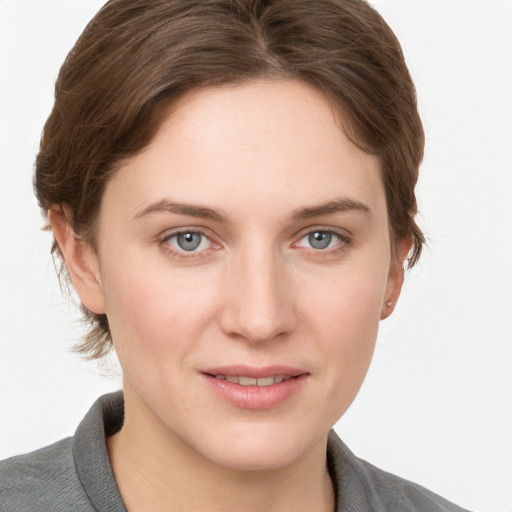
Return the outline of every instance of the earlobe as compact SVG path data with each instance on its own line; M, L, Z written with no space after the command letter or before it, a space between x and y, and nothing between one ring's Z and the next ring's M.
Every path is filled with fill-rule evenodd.
M63 258L72 283L83 305L92 312L98 314L104 314L106 310L97 256L91 246L76 234L68 219L72 218L65 209L56 208L49 211L48 216L52 231Z
M410 251L412 244L411 240L408 238L404 238L398 242L396 249L395 257L391 262L381 314L381 320L390 316L396 306L402 287L404 279L404 267L406 259Z

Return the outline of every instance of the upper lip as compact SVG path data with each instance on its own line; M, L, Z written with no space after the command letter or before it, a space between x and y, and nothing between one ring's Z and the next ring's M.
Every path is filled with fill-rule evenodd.
M302 369L296 367L280 365L276 365L261 367L255 367L243 365L234 365L232 366L226 366L210 368L201 370L201 373L208 374L213 376L218 375L240 376L256 378L262 378L275 376L294 377L308 373Z

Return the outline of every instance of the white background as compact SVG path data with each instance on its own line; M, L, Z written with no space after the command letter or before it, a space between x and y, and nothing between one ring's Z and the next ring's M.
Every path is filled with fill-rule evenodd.
M335 428L355 453L382 468L418 482L471 510L512 512L512 198L512 0L374 0L374 4L397 33L416 82L427 136L427 150L418 191L421 213L420 222L431 242L419 267L408 274L403 296L393 317L382 324L374 363L357 401ZM72 434L90 405L101 393L120 387L120 377L101 377L96 364L85 363L68 351L81 332L77 316L60 292L49 252L50 236L40 231L42 222L31 188L32 167L41 129L51 107L53 84L60 64L87 22L103 2L99 0L0 0L0 451L0 458L34 449Z

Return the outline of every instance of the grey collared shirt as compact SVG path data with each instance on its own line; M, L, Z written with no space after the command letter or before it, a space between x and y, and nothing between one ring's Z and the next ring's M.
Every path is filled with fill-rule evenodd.
M124 405L122 392L105 395L97 400L80 424L74 436L29 454L17 456L0 462L0 512L46 512L51 511L68 512L126 512L110 463L105 438L122 428L124 416ZM462 509L420 486L385 472L354 456L335 433L330 431L327 450L327 462L336 495L336 512L415 512L465 512Z

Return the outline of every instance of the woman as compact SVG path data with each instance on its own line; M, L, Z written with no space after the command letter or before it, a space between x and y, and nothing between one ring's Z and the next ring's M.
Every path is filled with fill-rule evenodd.
M91 328L78 350L97 359L114 347L123 368L123 392L100 398L83 421L75 436L43 450L6 461L2 467L3 496L8 510L231 510L462 510L421 487L388 474L356 458L330 429L354 400L369 366L380 320L391 314L402 288L404 264L414 265L420 255L424 237L414 221L416 202L414 193L424 140L413 87L397 40L380 16L362 1L214 1L210 2L111 0L92 21L66 60L57 83L55 106L46 124L36 165L35 191L55 238L55 251L63 260Z

